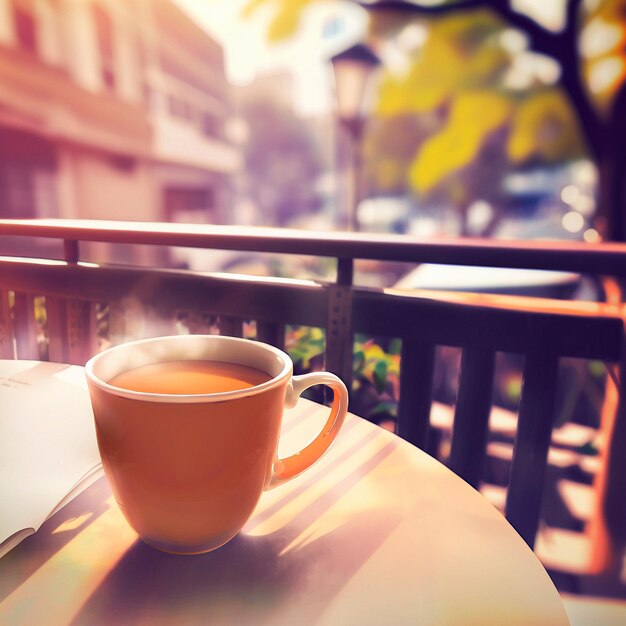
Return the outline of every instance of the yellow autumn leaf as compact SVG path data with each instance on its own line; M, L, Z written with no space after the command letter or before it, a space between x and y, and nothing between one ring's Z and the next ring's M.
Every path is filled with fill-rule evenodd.
M273 2L273 0L249 0L243 7L241 10L241 18L246 19L251 18L256 11L261 7L269 2Z
M388 74L383 76L379 90L379 95L378 100L375 106L375 115L382 117L390 117L404 113L409 110L410 92L407 88L405 81Z
M323 340L325 336L324 332L321 328L315 327L311 327L310 330L310 339L316 341Z
M464 70L464 60L455 47L454 42L438 37L430 37L424 49L422 57L415 62L407 76L405 86L409 95L409 110L419 113L427 112L440 106L456 91Z
M373 343L365 348L365 355L367 360L379 360L385 357L385 353L381 347L377 344Z
M471 163L478 154L489 134L499 128L509 120L512 109L511 101L505 96L499 93L484 90L464 92L455 99L452 105L448 122L442 131L425 142L412 164L409 173L409 179L413 188L420 193L427 193L449 175Z
M503 24L489 12L475 11L470 15L463 13L450 15L428 23L428 35L423 46L408 56L409 68L403 75L388 75L384 78L379 94L379 101L376 112L384 117L405 113L427 113L442 107L461 90L494 87L499 85L502 74L510 65L510 56L502 47L498 36Z
M461 85L473 86L471 85L495 86L500 84L502 76L510 67L511 63L510 54L503 50L499 42L493 40L485 43L473 53L471 57L467 60L465 70L461 78Z
M576 157L584 154L583 143L578 131L577 120L565 95L557 89L547 89L534 93L519 103L512 119L512 127L507 144L507 154L513 162L522 162L532 157L539 157L549 161L561 160L565 157Z
M250 0L242 9L242 17L246 19L250 18L258 9L265 5L271 6L273 11L273 15L268 28L267 37L269 42L276 43L283 41L294 35L298 29L303 13L306 7L317 0Z
M483 9L475 9L468 11L460 11L451 13L436 20L437 27L440 34L458 41L475 42L478 46L482 45L484 38L493 32L501 29L504 21L491 11Z
M290 37L297 31L301 16L302 11L306 2L302 2L298 0L292 0L292 4L281 3L280 7L274 16L269 26L267 33L268 41L276 43L286 40Z

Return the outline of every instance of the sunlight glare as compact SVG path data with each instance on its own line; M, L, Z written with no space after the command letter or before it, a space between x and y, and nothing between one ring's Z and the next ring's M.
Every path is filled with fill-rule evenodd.
M504 80L506 86L512 89L524 90L530 88L536 81L545 84L555 84L559 79L561 72L560 65L555 61L543 55L528 51L524 51L514 56L512 65Z
M58 534L77 529L90 518L93 516L93 512L86 512L86 513L70 519L64 522L51 532L53 534Z
M574 185L567 185L562 189L561 194L561 198L563 202L570 205L574 204L578 198L580 194L580 190Z
M338 4L333 1L307 7L294 36L284 41L274 43L267 41L267 33L273 14L271 5L261 7L248 18L242 17L242 10L249 0L232 0L228 2L213 0L202 2L195 0L175 0L177 4L217 41L224 49L227 76L230 83L237 86L244 86L263 76L287 73L293 78L292 103L296 111L303 115L316 115L329 111L333 105L328 60L331 55L364 38L367 30L367 15L365 9L355 3ZM325 31L324 25L331 19L336 20L339 26L336 32L329 36Z
M406 52L413 52L425 44L429 33L428 28L425 24L417 23L413 23L406 26L398 35L397 42L400 48Z
M608 90L622 75L625 70L625 64L622 59L615 57L610 57L596 62L590 70L589 75L589 86L591 91L596 94Z
M549 30L555 32L563 30L565 23L565 0L554 0L550 1L542 0L513 0L511 4L514 11L527 15Z
M584 231L583 238L587 243L596 243L600 241L600 236L597 230L593 228L590 228Z
M105 509L82 530L65 544L2 601L2 618L8 620L2 623L41 624L69 624L80 609L137 539L137 535L126 522L111 496L104 504ZM37 602L28 601L36 596Z
M52 266L63 266L67 265L67 262L62 260L35 258L12 256L0 256L0 262L22 263L26 263L39 265Z
M572 204L573 208L584 216L588 217L592 216L594 212L596 207L593 198L587 195L581 194Z
M508 28L503 30L499 37L500 44L505 50L511 54L519 54L528 48L528 40L527 36L518 30L512 28Z
M597 184L598 175L596 166L591 162L586 159L575 164L572 168L572 176L573 178L579 186L593 186Z
M410 70L411 66L408 55L392 42L383 42L380 48L379 54L384 64L386 70L392 74L399 77L407 75Z
M580 43L580 50L583 57L588 58L598 57L609 52L618 46L623 36L621 28L615 24L610 24L599 18L597 18L589 23L582 33Z
M580 231L584 226L584 220L583 216L579 213L575 211L570 211L564 215L562 219L562 225L564 229L571 233L576 233Z

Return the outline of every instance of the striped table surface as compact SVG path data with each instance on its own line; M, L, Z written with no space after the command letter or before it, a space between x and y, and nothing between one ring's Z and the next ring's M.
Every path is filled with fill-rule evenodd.
M143 543L125 521L103 476L49 519L41 528L0 559L0 623L4 626L40 624L127 625L233 624L278 625L309 624L495 624L569 624L560 597L540 562L500 514L483 497L436 460L391 433L349 413L340 435L325 456L304 474L275 489L264 493L251 519L235 538L215 552L194 556L178 556L157 552ZM279 457L301 449L321 428L329 411L326 407L301 399L296 407L285 412ZM66 401L83 402L86 388L74 383ZM84 419L94 419L88 410Z

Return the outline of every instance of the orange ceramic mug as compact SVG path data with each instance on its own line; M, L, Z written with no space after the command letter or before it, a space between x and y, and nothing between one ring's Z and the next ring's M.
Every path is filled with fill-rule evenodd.
M154 338L122 344L98 354L87 363L85 369L94 412L98 445L107 477L114 495L128 522L149 545L168 552L186 554L206 552L219 547L236 535L251 515L263 490L276 486L299 474L321 457L335 438L347 412L348 395L345 385L333 374L322 372L293 376L293 365L288 355L272 346L251 340L209 335L189 335ZM217 393L181 393L171 389L139 391L114 384L128 372L151 371L150 367L182 362L194 366L206 361L250 368L263 373L263 381L250 387ZM322 383L332 388L334 397L329 417L321 433L299 453L283 459L276 458L284 406L292 408L305 388Z

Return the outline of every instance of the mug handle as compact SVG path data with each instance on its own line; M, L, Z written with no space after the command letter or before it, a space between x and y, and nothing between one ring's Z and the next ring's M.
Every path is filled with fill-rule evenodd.
M348 394L345 384L334 374L327 372L315 372L293 377L287 387L285 402L287 409L295 406L301 394L309 387L320 384L324 384L333 390L333 401L329 417L324 427L318 436L301 451L283 459L276 459L273 464L271 476L265 488L270 489L284 483L304 471L319 459L327 450L337 435L347 413L348 401Z

